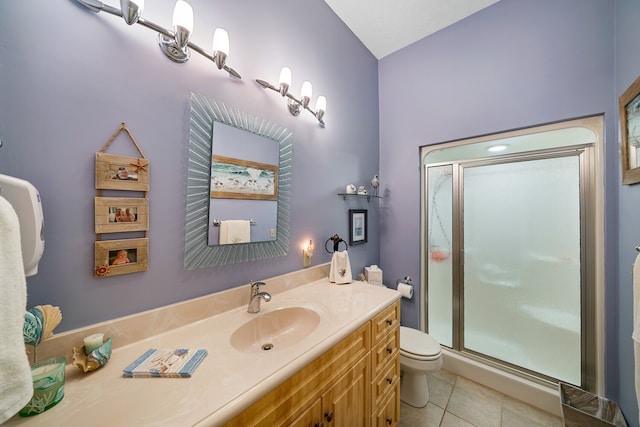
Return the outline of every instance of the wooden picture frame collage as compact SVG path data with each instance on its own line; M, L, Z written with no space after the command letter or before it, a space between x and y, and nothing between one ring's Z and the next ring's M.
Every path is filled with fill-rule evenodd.
M96 235L94 273L95 277L106 277L148 270L149 201L147 195L149 188L149 163L129 129L123 123L96 155L95 162L95 182L97 193L94 203L95 209L95 231ZM119 134L124 130L139 153L141 157L132 157L109 154L106 151ZM102 190L111 190L143 193L143 197L102 197ZM126 233L141 232L144 236L140 238L130 238L102 240L102 234Z

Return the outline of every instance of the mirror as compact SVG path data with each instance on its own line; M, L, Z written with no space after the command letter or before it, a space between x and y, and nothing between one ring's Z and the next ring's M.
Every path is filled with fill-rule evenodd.
M286 255L289 245L289 232L288 228L291 190L292 144L292 133L287 129L200 94L191 93L189 142L188 149L187 194L184 265L185 269L194 269L246 262ZM218 148L218 136L228 136L230 132L229 128L239 133L253 135L267 141L275 141L278 148L277 161L277 200L273 201L276 212L275 239L264 241L236 244L208 245L213 220L240 219L258 221L257 210L255 218L247 217L247 210L241 207L239 213L218 210L216 203L223 199L211 199L212 167L212 155L221 155L223 162L231 158L244 164L236 165L231 161L231 165L245 168L252 165L246 161L267 165L270 160L258 161L251 159L242 159L245 154L225 150L223 141ZM212 203L216 211L208 212ZM232 216L217 217L218 213ZM257 202L268 202L258 198ZM247 200L235 200L242 203ZM242 138L250 136L242 134Z
M278 172L279 152L278 142L263 136L242 130L216 121L213 128L209 216L208 245L251 243L276 240L277 220Z
M623 184L632 184L640 182L640 78L639 76L619 98L619 111L621 142L622 180Z

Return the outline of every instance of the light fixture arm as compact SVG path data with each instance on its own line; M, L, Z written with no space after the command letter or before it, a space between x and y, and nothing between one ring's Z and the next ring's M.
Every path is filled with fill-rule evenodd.
M236 78L241 79L241 75L232 68L225 64L226 60L226 54L222 52L215 52L211 54L189 40L182 50L178 46L174 46L175 33L161 26L139 16L135 22L158 33L158 42L162 51L173 61L181 63L189 59L189 54L190 50L195 51L215 63L218 69L226 71L228 74ZM98 0L74 0L95 13L105 12L124 19L124 14L122 10L105 4Z
M264 80L256 79L256 82L263 88L272 90L280 94L284 97L288 98L287 102L288 108L290 112L293 116L298 116L303 108L311 113L318 121L320 125L324 127L325 123L323 120L324 111L319 110L315 111L308 106L309 105L304 106L303 102L288 91L288 89L283 95L279 87L276 87Z

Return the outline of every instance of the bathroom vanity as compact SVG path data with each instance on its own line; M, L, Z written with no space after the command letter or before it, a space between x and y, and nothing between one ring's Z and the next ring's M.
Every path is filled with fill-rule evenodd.
M291 426L321 426L323 422L327 425L338 426L397 426L399 419L399 387L400 383L399 350L399 302L395 302L374 317L308 365L299 371L228 423L224 427L243 427L251 425L270 427Z
M356 282L346 285L330 284L323 270L321 279L306 282L294 273L266 280L265 290L272 294L271 302L262 302L260 313L246 313L250 292L248 285L143 313L61 334L37 350L40 359L55 354L68 356L72 346L80 347L84 336L99 332L113 338L113 353L108 363L98 370L85 374L72 364L66 367L65 397L57 405L43 413L29 418L12 417L5 425L77 425L87 421L96 426L244 426L253 425L278 426L394 426L399 420L399 292L382 287ZM181 348L206 349L208 354L190 378L123 378L121 370L150 348ZM265 335L263 326L268 324L273 329ZM271 350L262 350L267 342L272 345ZM307 269L304 274L317 274Z

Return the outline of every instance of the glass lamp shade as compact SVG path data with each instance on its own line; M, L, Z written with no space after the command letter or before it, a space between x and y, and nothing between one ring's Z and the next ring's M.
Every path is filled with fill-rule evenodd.
M216 28L214 32L213 39L213 52L219 52L228 55L229 53L229 37L227 31L221 28Z
M304 108L305 106L305 109L308 105L312 95L312 86L310 82L308 81L304 81L302 85L301 92L301 100Z
M324 96L320 96L317 98L315 110L318 112L322 111L323 113L326 112L326 97Z
M281 70L279 78L279 82L280 92L282 96L285 96L288 91L289 88L291 83L291 72L290 68L284 66Z
M193 30L193 10L190 4L183 0L178 0L176 3L173 14L173 23L174 29L176 33L176 37L178 37L178 32L185 32L188 36Z

